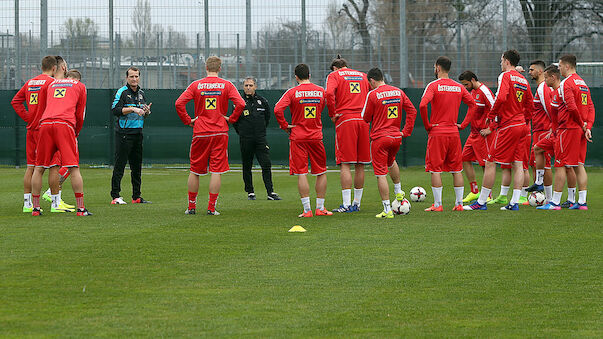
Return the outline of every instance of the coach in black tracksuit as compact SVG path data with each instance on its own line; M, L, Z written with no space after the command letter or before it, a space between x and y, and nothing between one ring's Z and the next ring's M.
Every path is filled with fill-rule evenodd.
M262 175L267 193L267 200L281 200L278 194L274 192L273 188L269 150L266 138L266 128L272 114L271 109L266 99L256 94L257 84L255 78L249 77L244 80L244 99L246 103L244 110L239 119L234 125L236 131L239 135L240 139L240 147L242 156L243 176L245 187L249 200L256 200L253 184L251 168L252 169L254 155L255 155L262 169Z
M131 172L132 192L132 203L150 203L141 197L141 176L143 144L143 135L142 131L145 117L150 114L150 104L148 105L143 91L139 86L139 81L140 71L135 67L130 67L126 72L126 78L127 84L117 91L112 106L112 112L117 118L115 130L115 161L111 183L111 190L112 204L127 204L120 195L121 185L121 180L123 176L126 163L129 162Z

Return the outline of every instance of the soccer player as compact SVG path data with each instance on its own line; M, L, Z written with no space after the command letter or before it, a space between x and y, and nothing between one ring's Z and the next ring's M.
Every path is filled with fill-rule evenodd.
M281 128L289 134L290 145L289 156L289 163L290 175L298 175L298 188L304 211L299 217L313 217L309 195L309 185L307 177L308 169L308 157L310 160L311 172L316 178L315 188L317 197L315 215L320 216L328 216L334 214L325 208L324 204L327 184L326 167L326 155L323 141L321 113L325 105L325 90L321 87L311 83L309 67L305 64L298 64L295 68L295 78L298 85L286 91L275 106L274 113ZM291 114L291 123L288 123L284 116L284 110L289 107Z
M555 154L555 182L552 202L538 208L546 210L559 210L562 190L566 180L566 168L571 167L575 169L578 186L578 202L571 206L570 209L588 210L586 199L587 193L587 176L584 166L586 155L587 142L592 142L592 134L591 129L593 125L595 116L594 106L591 97L590 90L584 81L576 72L576 58L573 54L560 57L559 64L560 74L566 78L560 82L559 97L558 122L559 126L558 137L559 146Z
M493 186L496 174L496 163L503 165L512 165L514 172L514 188L512 198L508 205L501 208L503 210L518 210L518 203L523 185L524 168L523 163L525 156L525 144L519 142L525 137L528 128L526 124L530 119L533 108L533 98L528 81L515 69L520 59L519 51L514 50L507 50L501 57L501 68L503 72L499 77L499 84L495 102L488 116L489 121L498 116L498 129L495 135L495 142L486 162L482 187L478 200L469 206L465 206L465 210L487 210L486 202ZM503 172L512 170L503 167Z
M33 207L31 190L32 188L31 181L35 166L36 160L36 151L38 140L39 124L41 116L46 106L46 92L49 85L55 79L52 77L62 78L66 69L64 62L60 64L56 56L47 56L42 59L41 66L42 70L41 74L27 81L25 84L12 99L11 103L15 111L23 120L27 122L26 147L27 168L24 177L24 200L23 213L31 213ZM58 182L56 179L58 167L50 170L49 183L60 193ZM59 198L60 202L58 208L51 208L51 212L62 212L71 211L74 206L68 205ZM63 174L65 174L65 168L61 168Z
M207 215L217 215L221 214L215 208L221 185L221 174L229 172L228 155L228 122L233 123L237 121L245 106L245 102L242 98L234 85L229 81L219 78L222 60L218 57L212 56L206 60L206 67L207 77L192 82L176 101L175 105L178 115L184 124L193 127L193 137L190 150L190 172L188 180L188 207L184 214L192 215L196 213L196 202L199 186L199 176L211 173L209 185L209 198L207 210ZM194 99L195 118L191 119L186 110L186 104ZM234 105L233 113L227 118L229 99Z
M433 205L424 211L443 211L442 200L442 188L441 171L452 173L456 199L453 211L463 211L462 203L464 188L462 169L462 150L459 132L459 128L457 124L459 109L461 101L468 105L469 109L463 125L467 125L474 113L476 105L471 95L462 85L450 79L449 75L451 61L448 57L442 56L437 59L434 65L434 72L437 79L426 86L420 105L420 112L425 128L429 134L425 160L425 170L431 173L431 181L434 200ZM428 118L428 106L431 102L431 118Z
M326 100L329 114L335 126L336 134L335 152L336 162L340 167L340 178L342 190L342 203L339 208L333 210L333 212L357 212L360 208L364 182L364 165L371 162L369 142L369 126L360 116L369 88L369 84L365 73L348 68L346 60L339 55L333 61L331 67L332 72L327 76L326 91ZM354 187L354 199L352 204L351 193L352 183ZM352 180L351 165L355 166L354 177Z
M546 84L544 71L546 67L545 63L540 60L536 60L531 63L528 71L531 77L538 85L534 99L534 110L532 116L532 135L535 145L550 133L551 127L551 105L552 89ZM538 185L533 185L528 188L526 192L540 191L544 191L548 202L552 197L552 171L550 166L551 160L551 155L547 153L542 153L545 156L544 169L536 169L536 158L533 148L530 154L530 162L535 174L535 181Z
M377 214L377 218L394 218L389 199L389 188L386 177L388 171L394 185L394 193L398 201L404 200L404 194L401 188L399 168L395 158L402 142L402 138L410 136L412 132L417 112L412 103L401 89L385 84L382 71L378 68L374 68L368 71L367 77L372 89L367 96L361 115L365 122L371 123L371 153L374 172L377 179L379 191L384 209L381 213ZM404 130L400 131L400 127L402 119L402 110L406 111L406 119Z
M487 128L485 121L490 110L494 102L494 96L491 90L479 81L476 75L470 71L465 71L459 75L459 80L466 90L470 92L476 104L476 108L472 120L468 122L471 124L471 132L465 143L462 153L463 167L466 176L470 184L470 192L463 200L464 203L473 201L477 199L479 195L478 187L472 163L477 162L483 169L488 153L490 135L482 136L482 131ZM466 126L461 126L463 130Z
M33 203L32 216L41 216L40 203L40 195L43 174L46 168L58 166L53 161L56 151L60 152L62 165L68 168L71 175L71 182L77 205L77 216L88 216L92 215L84 206L83 180L79 168L79 154L77 142L77 137L83 125L87 95L85 85L77 80L71 79L57 79L52 82L48 88L46 98L47 104L40 120L39 141L44 140L37 145L36 167L32 179L32 197ZM58 195L52 194L52 206L58 206Z

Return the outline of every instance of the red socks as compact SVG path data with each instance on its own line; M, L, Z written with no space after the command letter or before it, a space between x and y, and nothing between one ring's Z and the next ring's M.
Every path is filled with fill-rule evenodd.
M70 175L70 173L67 167L60 167L59 172L59 174L63 179L67 179Z
M32 193L32 202L33 208L40 208L40 195L33 195Z
M197 192L188 192L188 209L196 209L196 206Z
M85 209L84 204L84 193L75 193L76 204L78 209L81 210Z
M214 194L210 193L209 194L208 211L215 212L215 208L217 199L218 198L218 194Z
M471 194L472 193L477 194L479 192L478 189L477 183L474 181L470 183Z

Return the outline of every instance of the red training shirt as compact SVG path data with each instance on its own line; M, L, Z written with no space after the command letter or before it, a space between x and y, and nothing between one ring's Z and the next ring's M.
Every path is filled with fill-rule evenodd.
M440 78L428 84L424 92L420 105L420 113L425 127L430 135L459 135L457 124L460 102L462 101L469 106L469 108L466 119L470 121L476 108L475 101L469 92L460 84L448 78ZM431 115L430 120L428 117L427 104L431 102Z
M338 118L337 122L342 122L351 119L361 119L361 112L364 106L365 101L370 88L366 74L349 68L344 68L332 72L327 76L326 91L326 99L329 117L333 117L336 114L341 114L342 116Z
M192 82L176 101L175 105L177 113L182 121L186 125L190 125L192 120L186 110L186 104L193 99L196 120L193 129L193 135L208 135L214 133L221 133L228 132L229 128L225 117L228 112L228 101L231 100L235 106L233 112L230 116L229 123L236 123L245 106L245 102L235 87L230 81L214 76L210 76Z
M46 105L46 92L49 85L55 79L45 74L41 74L27 81L12 99L11 104L16 112L27 124L27 130L31 129L36 130L39 126L39 122ZM26 110L22 103L27 103L27 110Z
M522 123L527 123L531 120L531 116L534 109L533 104L533 96L528 82L525 77L514 69L501 73L498 79L498 88L494 105L489 113L488 118L493 121L498 116L498 126L499 128Z
M560 97L567 108L568 118L563 117L559 117L560 128L575 128L572 122L576 122L578 128L582 128L585 121L587 123L586 128L591 129L594 123L595 114L594 105L592 101L590 90L582 78L578 74L574 73L561 81L560 89Z
M310 83L303 83L286 91L275 106L274 113L281 129L286 130L288 123L284 116L284 112L285 108L289 107L291 114L291 125L294 125L291 131L290 140L314 140L318 139L322 140L322 130L321 113L325 105L325 90L320 86Z
M74 79L56 79L48 86L46 96L46 107L40 119L40 123L47 121L61 121L68 122L74 129L77 137L82 128L85 115L85 111L87 96L86 88L84 84Z
M544 81L539 84L535 95L533 100L534 104L534 110L532 116L532 131L545 131L551 129L551 116L550 118L552 90Z
M407 137L411 135L416 117L416 110L412 103L402 90L396 87L384 84L369 92L363 109L361 114L364 120L368 123L372 122L370 136L372 140L385 136L398 137L402 136ZM406 120L404 129L401 133L400 129L402 118L402 108L406 113Z

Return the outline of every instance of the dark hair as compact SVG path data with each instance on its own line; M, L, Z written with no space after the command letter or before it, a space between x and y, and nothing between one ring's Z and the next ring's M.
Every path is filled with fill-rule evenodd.
M518 51L513 49L512 50L508 50L503 53L503 58L509 61L510 64L515 67L516 66L519 64L520 59L520 55Z
M477 81L479 81L476 75L471 71L467 70L468 71L465 71L459 75L459 81L463 80L468 81L470 82L473 78L474 79Z
M81 80L81 73L76 69L70 69L67 73L66 77L69 78L73 78L79 81Z
M576 68L577 62L576 56L571 54L567 54L569 55L565 55L560 58L560 61L570 65L572 68Z
M530 65L536 65L542 68L543 69L547 68L546 67L546 65L544 61L540 60L535 60L531 62Z
M334 59L333 60L330 68L332 72L334 70L333 68L335 67L340 68L347 67L347 60L341 57L342 56L338 54L336 58Z
M545 68L544 72L550 75L554 75L558 78L560 78L560 72L559 68L555 65L554 64Z
M63 63L67 64L66 63L66 62L61 56L57 55L53 57L56 59L57 63L57 65L59 65Z
M303 64L298 64L295 68L294 74L301 80L305 80L309 79L310 73L309 67L308 65L301 63Z
M129 76L129 72L130 70L135 71L137 71L140 77L140 71L137 67L133 66L130 66L126 71L126 78Z
M53 67L58 66L58 64L57 60L55 56L50 56L50 55L44 57L41 62L41 67L42 71L51 71Z
M379 68L375 67L375 68L370 69L367 74L367 77L369 80L372 79L375 81L383 81L384 79L383 73Z
M436 65L439 65L445 72L449 72L451 67L451 59L445 56L440 56L436 61Z

